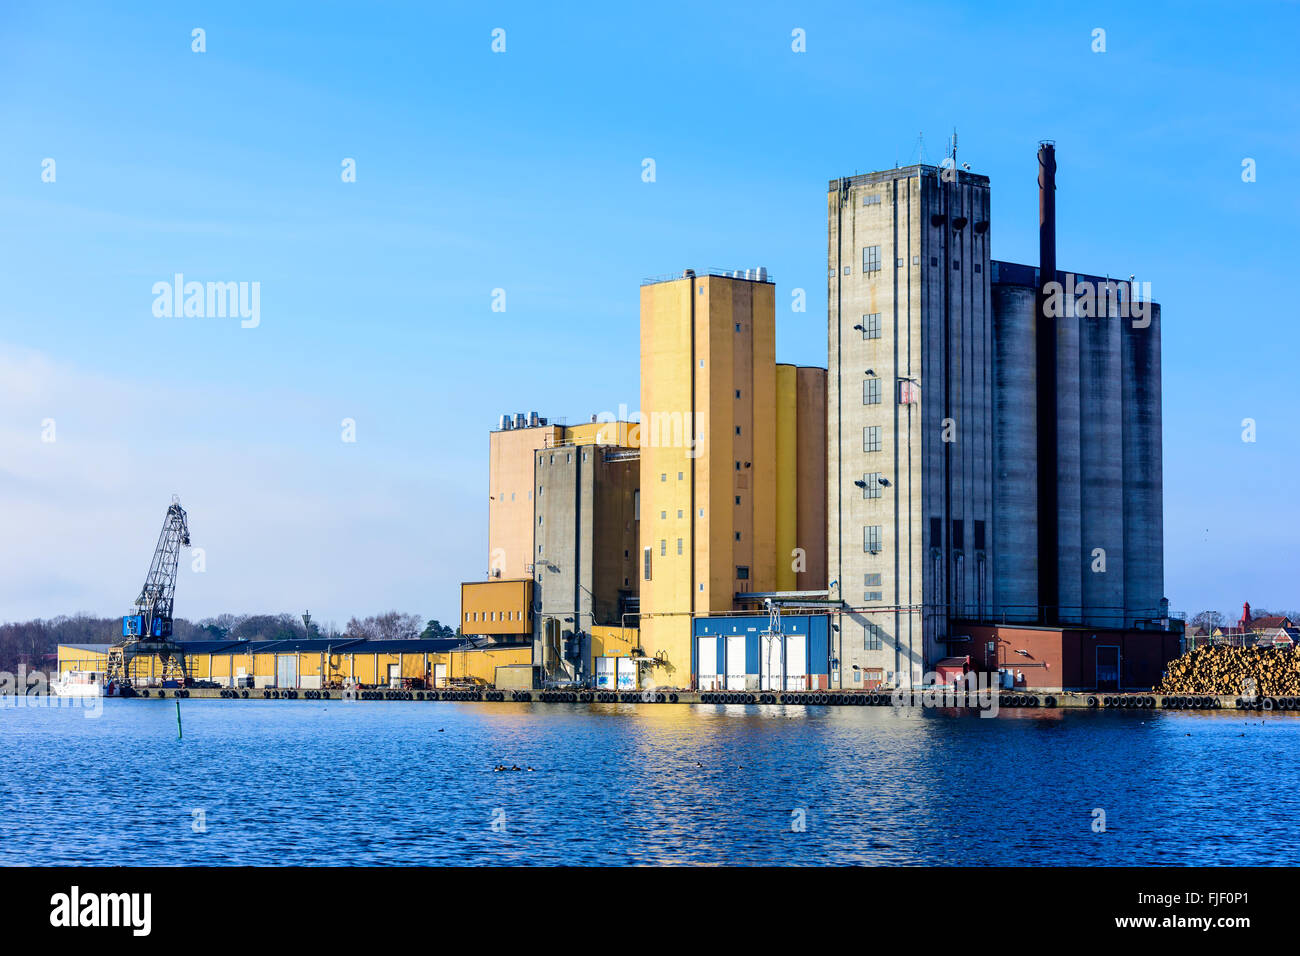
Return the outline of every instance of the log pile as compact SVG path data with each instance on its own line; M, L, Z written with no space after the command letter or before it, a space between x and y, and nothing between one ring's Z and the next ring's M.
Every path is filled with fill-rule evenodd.
M1220 645L1198 648L1169 663L1166 675L1152 691L1161 694L1249 695L1252 691L1262 697L1300 697L1300 652L1291 647L1240 647Z

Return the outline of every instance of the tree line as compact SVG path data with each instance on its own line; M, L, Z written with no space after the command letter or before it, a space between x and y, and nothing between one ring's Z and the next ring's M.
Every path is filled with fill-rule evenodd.
M432 618L421 625L418 615L393 611L362 618L352 617L341 630L332 622L311 621L309 633L301 617L287 613L250 615L222 614L193 622L179 617L173 620L173 638L180 642L207 640L303 640L307 639L346 640L409 640L419 638L452 638L460 636L460 627L454 629ZM105 618L81 613L51 618L0 624L0 671L15 673L20 663L39 670L43 656L55 653L59 644L110 644L121 639L121 617Z

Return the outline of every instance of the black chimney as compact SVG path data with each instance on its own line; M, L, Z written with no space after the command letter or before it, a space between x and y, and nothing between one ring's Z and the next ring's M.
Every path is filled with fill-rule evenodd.
M1048 284L1057 280L1055 190L1056 166L1054 142L1041 141L1038 153L1040 272L1036 303L1035 339L1036 373L1038 576L1038 598L1042 623L1054 624L1060 621L1059 596L1058 508L1057 347L1056 317L1048 315Z

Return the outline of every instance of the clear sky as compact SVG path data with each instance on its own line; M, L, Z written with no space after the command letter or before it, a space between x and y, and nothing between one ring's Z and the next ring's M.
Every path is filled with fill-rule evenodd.
M807 312L778 311L778 360L825 365L826 182L832 177L917 161L937 162L955 126L962 160L992 178L994 257L1036 261L1036 141L1057 140L1061 267L1148 280L1163 309L1166 591L1176 609L1300 606L1296 296L1297 162L1296 4L993 3L648 5L539 8L537 4L80 4L5 2L0 20L0 621L80 611L119 615L137 595L170 494L180 493L207 570L182 569L176 613L193 619L223 611L312 613L321 622L395 609L455 620L459 581L482 577L486 561L487 433L502 411L534 411L573 423L638 402L638 280L687 267L768 267L781 304L806 288ZM188 280L260 282L260 324L242 329L239 319L155 317L153 285L179 272ZM356 442L342 442L342 419L356 420ZM1242 442L1242 419L1256 420L1256 442ZM1256 160L1257 182L1241 181L1245 158ZM492 312L493 289L506 290L506 312ZM493 29L505 29L506 52L492 52ZM806 53L791 50L793 30L806 31ZM206 53L192 52L194 28L205 30ZM1094 28L1105 29L1105 53L1092 52ZM655 160L656 181L642 181L643 159ZM346 158L355 160L356 182L341 181Z

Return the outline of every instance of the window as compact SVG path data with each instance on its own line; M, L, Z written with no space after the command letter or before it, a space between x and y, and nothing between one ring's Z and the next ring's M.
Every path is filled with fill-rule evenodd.
M864 551L872 553L877 553L882 550L881 541L881 525L864 526Z
M679 471L677 477L679 481L683 480L683 477L684 473L680 471Z
M933 548L942 548L942 519L937 517L932 517L930 521L930 546Z
M538 524L541 525L544 523L543 520L543 516L538 515Z
M739 332L741 331L741 327L740 323L735 323L735 332Z
M881 313L871 313L863 316L862 320L863 336L864 340L881 338Z
M881 267L881 256L880 245L864 247L863 252L863 271L868 274L880 271Z
M738 388L736 391L735 389L735 398L740 400L741 396L741 392Z
M882 583L882 575L879 573L868 573L864 575L864 585L869 587L874 586L880 586Z
M661 511L661 520L666 520L667 515L667 511L665 510L666 511Z
M679 537L676 541L676 552L679 556L683 554L683 539Z
M736 427L735 425L735 433L737 436L741 435L741 426L737 425Z
M634 520L640 521L640 510L639 489L634 489Z
M986 546L985 531L985 522L977 519L974 523L974 546L975 550L980 551L984 550Z
M660 552L661 556L666 556L667 552L667 544L666 539L661 539L660 548Z
M937 267L938 263L938 257L932 256L930 260L932 267Z
M678 519L682 519L684 515L683 514L683 510L679 509L677 511L677 517Z
M869 377L864 379L863 386L863 405L873 405L881 403L881 380L876 377Z
M735 496L735 503L738 507L741 503L741 498L739 495Z
M741 532L737 531L734 534L734 540L736 541L740 541L741 539Z
M864 452L879 452L881 449L881 434L882 430L881 426L865 426L863 432L863 448Z
M544 486L540 485L538 487L538 493L537 491L538 497L539 497L543 496L544 492L543 487Z
M652 560L652 549L648 547L643 548L644 565L643 572L644 580L651 580Z
M864 592L864 600L869 603L874 602L878 602L883 600L883 595L882 591L876 590L872 590Z
M739 471L741 466L739 461L735 461L735 471Z
M661 473L661 482L666 482L667 478L667 474L665 473Z
M870 473L863 476L864 480L863 497L867 499L874 498L880 498L882 495L882 487L880 483L881 473Z
M749 566L736 566L736 576L738 580L749 580Z
M864 650L880 650L882 646L881 634L882 634L880 625L868 622L864 624Z
M881 194L866 194L863 198L863 205L865 206L881 204L882 200Z
M962 519L953 519L952 542L952 547L956 550L963 550L964 546L964 528Z

